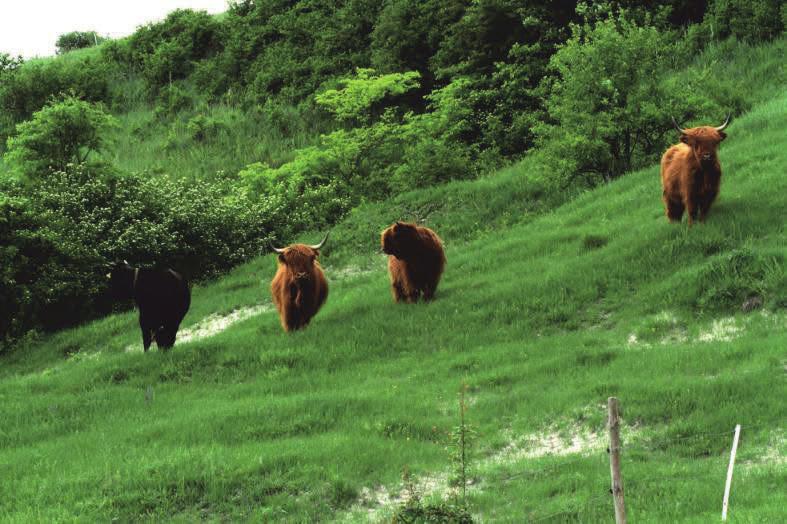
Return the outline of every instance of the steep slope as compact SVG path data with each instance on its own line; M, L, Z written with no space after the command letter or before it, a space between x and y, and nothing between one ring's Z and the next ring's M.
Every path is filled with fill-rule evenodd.
M549 517L595 521L610 519L603 405L610 394L621 398L624 422L624 471L630 520L653 522L705 522L718 516L732 429L737 422L744 426L731 512L739 521L777 521L784 516L785 448L785 226L787 153L781 143L787 121L787 90L732 124L720 154L724 171L721 196L707 223L691 228L668 224L663 216L657 167L637 172L549 212L527 199L539 190L519 175L532 167L528 161L493 178L439 188L361 210L337 227L325 261L332 288L328 303L305 332L285 335L268 305L267 283L274 268L273 257L262 257L213 284L196 288L186 327L208 327L168 353L141 354L134 314L118 315L23 346L3 360L0 372L0 491L2 520L240 520L363 520L385 516L399 489L401 469L407 466L425 493L447 491L451 474L446 449L458 420L457 391L468 384L468 419L478 435L469 451L473 485L468 495L472 511L485 520L521 522ZM383 258L375 252L379 230L400 214L423 215L447 240L448 267L435 303L397 307L389 298ZM212 336L204 336L210 323L234 311L237 322ZM756 295L765 306L748 314L740 313L741 303Z

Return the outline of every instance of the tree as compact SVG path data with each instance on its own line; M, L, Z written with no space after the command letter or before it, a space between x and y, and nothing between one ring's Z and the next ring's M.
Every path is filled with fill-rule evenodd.
M662 148L662 137L670 128L669 114L678 114L673 101L683 98L673 92L667 93L660 79L678 53L674 51L673 36L652 26L635 24L622 13L596 21L572 26L572 36L550 60L550 68L555 74L544 83L548 96L545 103L551 122L537 127L536 131L549 159L556 163L552 171L567 176L568 181L580 177L591 185L601 180L609 180L654 159L654 155Z
M103 110L102 106L89 103L72 96L68 96L62 100L52 102L34 114L32 119L16 125L16 135L8 138L8 152L5 160L20 173L33 178L42 176L52 170L64 170L69 163L78 164L84 163L91 153L102 151L107 142L106 132L115 125L114 119Z
M787 9L782 0L716 0L706 13L705 22L713 28L719 38L734 36L739 39L751 42L767 41L778 37L784 32L787 15Z
M56 42L57 52L59 54L63 54L78 49L92 47L97 45L107 39L100 36L94 31L73 31L59 36Z
M340 80L341 89L331 89L315 95L316 103L332 112L338 120L356 122L367 123L382 114L382 107L391 106L396 99L410 91L419 87L420 72L412 71L379 75L372 69L357 68L355 78L345 78Z

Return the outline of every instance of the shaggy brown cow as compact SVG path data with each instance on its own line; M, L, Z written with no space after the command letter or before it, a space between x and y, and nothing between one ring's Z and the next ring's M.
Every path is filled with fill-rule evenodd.
M429 301L433 298L444 268L446 260L441 240L433 230L410 223L397 222L382 232L381 239L383 252L389 255L388 264L393 297L396 302L405 301L413 304L422 296L424 301Z
M680 134L680 143L669 148L664 154L661 160L661 175L663 190L663 198L666 214L670 221L681 221L685 209L688 213L688 222L689 228L698 216L701 221L706 218L711 205L719 193L721 170L717 155L718 144L727 137L723 131L729 123L729 115L723 125L716 127L705 126L688 129L681 129L673 117L673 123Z
M273 301L279 313L281 324L285 331L292 331L305 327L318 311L325 301L328 294L328 285L317 258L328 237L327 233L325 237L318 245L294 244L285 248L278 248L271 246L278 254L278 270L271 283L271 290Z

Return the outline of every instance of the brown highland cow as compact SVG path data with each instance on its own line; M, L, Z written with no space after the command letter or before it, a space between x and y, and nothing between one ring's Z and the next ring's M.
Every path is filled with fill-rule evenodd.
M316 314L327 298L328 292L328 285L317 258L328 237L327 233L325 237L318 245L294 244L285 248L278 248L271 246L278 255L278 270L271 283L271 290L273 301L279 313L281 324L285 331L292 331L305 327Z
M729 115L723 125L716 127L705 126L688 129L681 129L673 117L673 123L680 134L680 143L669 148L664 154L661 160L661 175L663 190L663 198L666 214L670 221L681 221L685 209L688 213L688 222L689 228L698 217L701 222L706 218L711 206L718 194L720 185L721 169L717 154L718 144L727 137L723 131L729 123Z
M432 229L409 223L397 222L382 232L381 239L383 252L389 255L388 263L393 297L396 302L405 301L411 303L417 302L421 296L425 302L433 298L444 268L446 260L441 240Z

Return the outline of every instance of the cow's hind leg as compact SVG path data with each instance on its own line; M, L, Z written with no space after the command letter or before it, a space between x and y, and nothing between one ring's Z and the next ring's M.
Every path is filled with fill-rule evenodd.
M171 349L175 342L176 334L177 330L177 326L163 326L159 328L156 334L156 341L158 348L166 350Z
M702 198L699 203L699 220L704 221L707 217L710 208L715 199L716 195L714 194L709 194Z
M144 351L147 352L153 340L153 330L150 326L145 317L140 313L139 322L142 334Z
M436 285L429 284L429 285L424 286L423 293L423 299L425 302L429 302L434 299L434 297L436 290Z
M684 211L684 205L681 201L677 201L671 200L665 198L665 202L666 214L670 222L680 222L682 218Z
M392 296L395 302L400 302L406 300L406 296L401 286L398 282L391 283L391 290Z
M699 212L699 206L693 200L689 200L686 204L686 210L688 214L688 225L690 228L695 220L696 222Z
M418 297L418 290L414 289L403 280L397 279L392 282L391 290L394 299L397 303L401 302L412 303L417 301Z
M301 314L298 310L294 308L285 308L284 313L281 319L283 328L288 332L294 331L300 329L304 327L303 318Z

